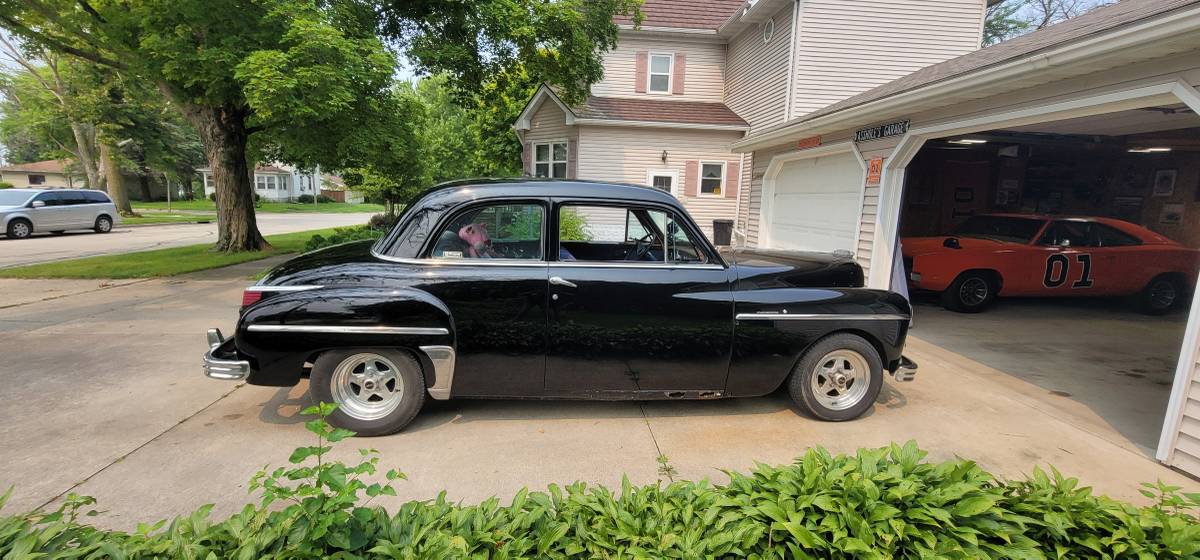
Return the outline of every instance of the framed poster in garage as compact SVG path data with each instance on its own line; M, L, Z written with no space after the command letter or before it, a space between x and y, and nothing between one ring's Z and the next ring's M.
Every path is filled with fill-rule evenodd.
M1177 169L1160 169L1155 172L1154 177L1152 196L1157 197L1168 197L1173 195L1177 174Z

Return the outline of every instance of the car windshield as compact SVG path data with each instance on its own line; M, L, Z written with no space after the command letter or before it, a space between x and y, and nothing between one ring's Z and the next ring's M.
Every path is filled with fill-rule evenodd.
M1036 235L1041 228L1043 221L1035 218L1025 218L1002 216L972 216L953 231L953 236L990 239L1000 241L1027 243Z
M35 193L27 191L10 191L0 190L0 206L17 206L26 203Z

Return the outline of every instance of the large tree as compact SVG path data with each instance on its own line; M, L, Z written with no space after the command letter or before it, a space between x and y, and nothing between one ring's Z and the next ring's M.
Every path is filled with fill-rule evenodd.
M169 98L198 132L216 184L219 225L218 250L257 250L267 245L257 229L253 206L252 163L264 154L247 153L248 145L268 147L286 161L309 167L318 164L337 167L342 143L374 130L379 98L391 82L394 60L374 33L378 19L372 5L352 0L321 2L298 0L139 0L0 0L0 24L34 44L117 70L132 79L146 80ZM255 142L256 134L269 139Z

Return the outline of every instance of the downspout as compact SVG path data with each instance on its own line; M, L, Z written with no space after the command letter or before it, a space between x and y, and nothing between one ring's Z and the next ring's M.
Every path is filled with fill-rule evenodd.
M746 236L745 230L737 228L737 225L741 217L741 213L743 186L743 179L747 170L745 166L746 156L745 151L740 154L737 196L735 202L735 225L733 233L735 238L740 237L742 242L739 244L735 242L732 244L736 247L745 246Z
M788 57L788 66L785 103L784 112L784 123L792 118L792 113L795 91L795 60L800 29L800 4L802 0L795 0L793 4L793 12L792 17L790 43Z

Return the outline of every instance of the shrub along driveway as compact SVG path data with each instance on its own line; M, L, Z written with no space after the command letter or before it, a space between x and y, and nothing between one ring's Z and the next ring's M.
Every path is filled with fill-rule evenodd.
M109 286L93 281L0 280L0 293L46 290L57 298L0 307L0 382L5 388L0 418L0 487L17 486L10 508L20 510L51 503L69 491L96 496L104 513L97 523L130 530L136 522L186 512L203 503L215 503L218 516L232 512L248 500L245 481L264 464L283 465L294 446L312 444L297 412L306 402L305 387L278 389L228 384L204 379L198 369L205 327L232 328L240 291L261 264L252 264L172 279L128 281ZM352 455L358 446L379 448L386 468L398 467L410 476L385 504L393 507L398 500L431 498L444 488L451 499L473 501L492 495L509 497L521 487L582 479L618 488L623 473L639 484L662 478L656 458L665 454L681 478L724 478L718 468L748 468L756 461L784 464L813 444L839 451L915 439L938 460L965 455L995 473L1016 478L1036 464L1052 464L1113 496L1142 502L1136 483L1160 478L1195 492L1200 485L1154 463L1116 432L1081 423L1035 396L1045 391L1012 379L996 381L997 372L915 339L909 352L923 367L916 383L888 387L874 411L857 422L826 424L798 415L782 394L758 399L695 402L621 403L489 401L432 402L407 431L392 437L347 441L338 452Z

